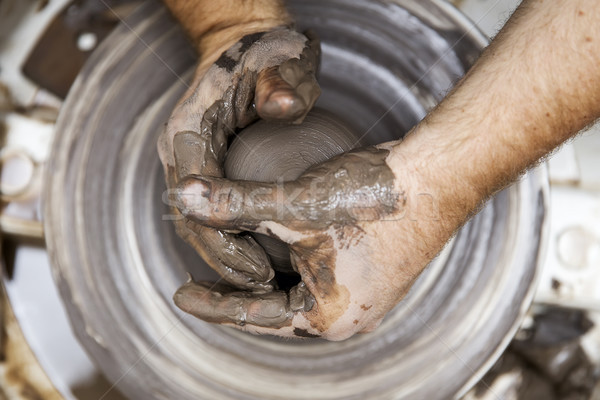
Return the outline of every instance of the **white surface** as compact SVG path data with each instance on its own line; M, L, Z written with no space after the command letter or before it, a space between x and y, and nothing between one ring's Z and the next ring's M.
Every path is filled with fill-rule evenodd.
M552 228L552 233L545 265L536 297L537 302L562 304L566 306L600 311L600 223L600 193L567 186L553 186L551 190L551 198L552 204L550 213Z
M585 189L600 192L600 124L596 123L590 130L584 132L572 142L572 146L574 147L577 160L581 175L579 185ZM596 221L600 224L600 219Z
M43 162L47 159L49 152L54 130L54 124L41 121L37 119L26 117L20 114L13 113L6 115L4 122L8 133L4 139L3 148L9 148L12 150L18 150L23 151L34 160L39 163Z
M80 51L90 51L94 49L96 47L97 43L97 36L93 33L89 32L85 32L80 34L77 40L77 45Z
M68 399L76 399L71 393L71 388L85 385L94 378L96 369L72 333L69 323L57 290L53 283L48 257L44 249L26 246L20 246L17 251L13 278L4 282L11 304L25 337L44 370L59 391Z
M34 102L38 88L21 73L21 69L27 57L45 28L59 11L67 4L70 0L50 0L42 10L36 10L42 2L38 1L15 1L5 0L0 3L0 17L5 21L17 22L13 19L19 17L15 15L15 10L27 9L26 17L21 19L15 25L10 34L0 35L0 72L0 81L10 89L12 96L17 103L26 106Z
M554 154L551 157L548 161L551 184L558 185L578 185L581 180L581 174L575 149L572 143L568 143L561 148Z
M488 37L493 38L513 12L521 1L519 0L455 0L450 2L456 5L464 13L475 22Z

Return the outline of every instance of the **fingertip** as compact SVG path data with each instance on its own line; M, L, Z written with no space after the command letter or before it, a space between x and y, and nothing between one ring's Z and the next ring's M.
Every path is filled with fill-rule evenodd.
M260 117L265 120L286 121L294 121L304 116L308 112L306 105L303 100L292 91L286 91L286 93L273 93L266 102L265 101L257 111Z
M177 290L173 297L174 302L181 310L207 322L223 324L234 324L238 327L248 325L269 328L278 328L288 325L288 321L292 319L294 315L289 309L287 302L287 296L284 292L276 291L265 293L253 293L218 284L212 284L206 282L186 283Z
M193 215L196 216L200 214L204 206L206 206L211 196L211 183L199 177L187 177L178 184L176 188L176 206L185 217Z
M177 191L180 196L184 196L187 194L192 194L201 195L207 198L210 194L211 184L208 179L198 176L188 176L180 181L180 182L177 186Z
M192 276L191 273L187 272L187 277L186 284L188 283L192 283L194 281Z
M317 85L313 73L298 65L297 60L289 60L277 67L271 67L261 72L256 84L256 110L259 116L265 120L287 122L301 122L303 118L309 111L317 97L313 96L314 90L307 90L306 82L311 82Z
M316 79L313 76L299 84L296 90L298 94L304 101L308 108L312 108L321 94L321 89Z
M200 285L192 281L188 281L176 290L173 296L173 301L178 308L185 312L189 313L193 313L194 310L198 305L201 300L202 296L206 294L206 290Z
M181 287L173 294L172 299L173 301L176 306L184 311L187 311L182 308L183 301L182 300L183 295L181 291L182 288Z

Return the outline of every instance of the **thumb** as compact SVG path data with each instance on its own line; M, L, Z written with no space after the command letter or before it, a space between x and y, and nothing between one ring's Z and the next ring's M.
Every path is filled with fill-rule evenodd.
M255 231L261 222L274 221L284 225L297 221L306 220L305 207L299 207L298 202L307 203L312 202L307 197L307 191L294 182L266 183L247 181L234 181L221 178L189 176L180 183L176 192L176 204L183 215L197 221L203 225L225 230L238 230Z

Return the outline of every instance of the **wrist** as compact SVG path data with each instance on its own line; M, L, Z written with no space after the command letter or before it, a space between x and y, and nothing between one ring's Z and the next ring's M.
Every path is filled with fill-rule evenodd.
M396 192L406 195L406 203L397 228L401 230L407 229L416 239L413 245L417 246L427 262L441 250L445 244L462 225L481 202L481 196L471 185L454 172L450 166L456 162L446 152L444 138L435 131L426 129L420 125L413 130L402 142L392 144L387 161L396 178Z
M200 55L201 61L201 65L211 65L219 58L221 54L230 48L236 43L246 36L256 33L270 31L279 27L287 26L291 25L291 20L287 20L282 18L276 18L272 19L263 19L256 21L249 21L225 27L210 32L202 36L197 42L196 47Z
M271 30L279 26L291 25L292 19L281 0L222 0L218 1L208 0L163 0L173 15L178 21L203 59L209 57L217 58L223 52L245 36L254 33Z

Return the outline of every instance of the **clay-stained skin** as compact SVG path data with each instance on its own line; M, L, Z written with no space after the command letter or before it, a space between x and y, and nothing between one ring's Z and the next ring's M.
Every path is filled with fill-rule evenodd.
M301 55L290 59L288 48L280 59L265 61L258 56L274 52L271 44L289 46L290 40L288 31L280 30L246 39L229 49L208 72L205 78L210 84L181 103L186 112L175 113L159 145L159 153L168 173L174 165L175 177L168 177L167 182L179 182L178 207L186 218L185 229L178 227L178 232L199 251L216 270L230 282L240 282L239 276L252 276L263 279L272 277L272 268L262 260L264 254L247 242L244 252L236 252L236 235L228 232L242 230L257 231L264 221L276 220L292 233L291 248L291 258L294 269L300 273L303 282L289 292L273 291L266 282L250 282L239 285L240 289L254 289L254 293L216 287L210 290L207 284L188 282L174 296L176 305L206 321L252 327L254 331L289 328L293 321L308 321L308 325L294 325L305 338L306 334L327 336L328 330L352 308L349 288L339 283L336 276L337 251L357 246L363 238L362 223L383 219L403 206L404 194L394 192L394 175L386 162L389 150L372 147L347 153L311 168L296 180L282 184L265 184L258 193L253 182L234 181L232 186L222 189L233 182L223 179L223 164L229 135L257 117L254 101L261 117L266 119L284 116L301 120L317 98L318 90L313 74L319 55L313 38L299 46Z
M180 185L181 194L179 206L184 214L201 222L218 227L222 221L221 217L225 212L229 217L235 216L238 227L253 231L262 220L275 219L293 229L300 231L304 230L325 229L334 224L341 226L382 219L400 210L406 202L405 194L397 192L394 187L395 176L385 161L389 150L370 147L343 154L308 170L296 181L283 184L262 184L260 191L256 190L256 184L252 182L237 181L231 182L221 179L188 179Z
M360 143L358 135L333 114L322 109L314 108L300 125L269 122L262 120L255 123L238 134L228 150L224 168L227 179L265 182L292 181L296 179L310 167L324 162L333 157L357 147ZM268 254L274 269L290 274L294 272L290 259L288 245L266 235L252 234Z
M286 28L279 28L272 31L253 34L246 36L224 53L212 66L200 68L192 85L173 113L164 132L159 139L158 150L165 172L168 187L173 190L183 178L193 175L217 177L223 176L222 166L227 146L227 138L238 128L244 127L256 119L262 109L254 107L255 101L267 106L262 117L292 121L301 120L316 100L320 92L314 76L318 64L319 40L313 37L309 38ZM274 275L265 251L251 238L202 226L192 221L181 219L175 221L178 234L192 246L203 257L205 261L227 281L241 288L261 291L272 290L272 284L268 282ZM269 90L269 85L261 83L260 73L272 69L296 72L277 79L277 73L270 72L271 83L281 85L281 90ZM286 102L275 109L276 104ZM257 87L262 89L255 93Z
M358 222L377 220L393 213L397 210L399 195L394 189L395 176L387 164L386 159L389 154L388 150L370 147L333 158L328 162L309 169L298 181L298 185L310 185L312 181L323 185L323 189L328 188L325 192L327 197L319 196L321 188L317 188L317 198L322 201L316 204L310 199L303 198L296 205L301 209L301 213L309 218L311 223L316 222L321 223L323 228L334 223L342 225L347 224L354 224Z
M230 288L212 287L207 283L200 283L188 282L179 289L174 296L174 301L179 308L205 321L215 323L234 323L240 326L248 324L270 327L280 327L290 325L293 313L286 305L288 303L286 293L279 291L275 291L258 295L247 292L234 291Z
M252 325L269 328L280 328L291 326L294 313L308 311L313 307L314 300L302 282L288 293L281 291L273 291L262 293L240 291L228 286L203 282L197 283L190 280L178 289L173 298L175 303L180 309L208 322L223 324L234 324L238 326Z
M185 240L205 259L211 259L219 261L211 266L220 274L227 277L227 281L234 285L256 291L264 292L273 290L273 283L274 271L269 268L260 268L256 266L270 265L267 256L257 242L251 238L243 237L222 231L215 231L194 221L182 218L174 220L177 234ZM173 179L175 175L174 167L168 167L170 171L166 179ZM180 215L179 209L173 207L171 211L174 215ZM222 249L218 253L211 252L212 248Z
M303 281L314 297L317 305L305 315L311 323L311 327L318 332L324 332L345 313L350 303L350 292L346 287L337 284L335 276L336 254L332 238L324 234L301 241L291 246L292 256L292 261L302 277Z
M308 295L301 298L305 301L313 298L314 305L298 310L303 318L292 317L293 321L307 321L306 325L292 324L301 331L284 331L294 335L307 333L335 340L343 338L353 331L367 331L377 326L377 320L370 317L361 324L361 318L368 314L379 315L379 308L364 302L369 300L369 295L360 287L371 284L370 243L362 243L374 234L372 224L383 224L385 219L403 212L406 201L406 195L396 190L395 176L386 162L389 149L367 148L343 154L306 171L299 179L281 184L274 184L218 179L190 179L182 183L181 209L189 217L212 226L250 230L276 237L290 244L292 265L301 276ZM257 325L250 331L273 334ZM285 298L280 297L281 308L286 310ZM283 324L269 326L273 328L284 328L288 321ZM348 323L354 328L350 331Z
M264 69L257 78L264 83L257 88L256 97L256 107L261 111L260 115L262 119L280 121L282 113L287 115L289 119L295 123L300 123L314 104L321 92L319 87L314 80L314 75L307 75L305 71L313 69L319 64L320 54L320 48L317 44L318 40L311 31L306 33L311 42L303 51L299 58L292 59L282 65ZM287 86L282 83L287 82Z
M316 334L312 334L307 331L306 329L298 328L294 328L294 332L293 330L294 335L298 337L311 338L319 338L320 336Z
M366 233L359 225L345 225L334 225L339 250L349 250L353 246L358 245Z

